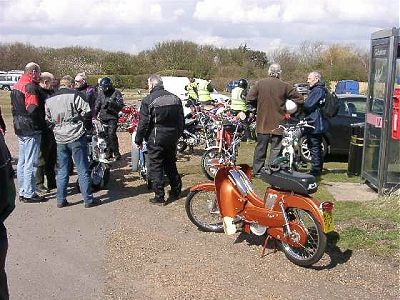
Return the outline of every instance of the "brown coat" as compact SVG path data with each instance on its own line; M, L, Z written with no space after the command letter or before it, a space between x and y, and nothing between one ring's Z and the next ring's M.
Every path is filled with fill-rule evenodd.
M304 103L304 99L292 85L274 77L269 77L259 81L253 86L251 88L246 98L246 101L254 105L257 104L257 109L256 132L263 134L273 134L282 135L281 131L278 127L284 119L285 113L285 103L286 99L290 99L299 104Z

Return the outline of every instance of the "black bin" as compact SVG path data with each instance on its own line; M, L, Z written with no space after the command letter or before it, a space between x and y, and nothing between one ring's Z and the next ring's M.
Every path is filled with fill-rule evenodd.
M348 161L348 165L347 176L360 176L361 172L362 161L363 147L364 135L364 131L365 123L356 123L351 125L351 137L349 149Z

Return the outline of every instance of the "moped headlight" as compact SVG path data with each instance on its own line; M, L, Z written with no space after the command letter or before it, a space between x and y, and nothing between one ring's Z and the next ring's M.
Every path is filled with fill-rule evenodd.
M283 138L281 144L282 142L282 146L285 147L289 146L290 145L290 141L289 138Z
M98 144L100 150L105 150L107 147L107 145L105 141L104 140L100 142L99 145Z

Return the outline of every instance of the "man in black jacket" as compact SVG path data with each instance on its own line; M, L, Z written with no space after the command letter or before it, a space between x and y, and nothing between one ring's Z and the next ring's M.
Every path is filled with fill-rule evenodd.
M181 179L176 166L176 153L177 141L183 132L184 124L184 120L183 109L181 101L177 96L165 90L164 89L161 77L157 75L151 75L148 79L148 87L150 94L143 99L141 104L138 127L135 139L135 142L140 149L144 140L147 141L148 157L148 167L152 188L155 193L155 197L149 201L155 204L165 204L164 179L164 172L168 175L171 188L170 195L170 200L177 199L180 194L182 186Z
M99 89L97 97L95 111L95 115L99 114L100 121L107 126L107 142L108 149L107 158L111 158L114 154L115 160L119 160L121 157L119 150L118 138L116 133L117 127L118 115L124 104L122 95L120 91L114 88L111 78L107 77L101 78L100 85L101 89Z
M0 193L0 299L9 299L7 280L5 269L5 264L8 247L8 241L6 228L4 224L5 219L11 214L15 207L15 197L16 195L14 183L14 172L11 163L11 156L5 142L2 131L0 129L0 180L1 184Z

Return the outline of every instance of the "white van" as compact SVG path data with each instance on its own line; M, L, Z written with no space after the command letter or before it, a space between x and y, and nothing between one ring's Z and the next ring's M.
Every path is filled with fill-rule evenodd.
M7 91L10 91L14 85L21 77L23 73L23 71L9 71L11 72L4 73L0 73L0 89Z
M185 86L189 84L190 82L188 77L161 76L163 77L160 78L162 78L165 90L166 90L176 95L183 101L187 99L188 97L187 91L185 90ZM229 97L219 93L214 89L214 90L210 95L215 101L220 102L224 102L230 99L229 98ZM196 82L202 79L199 79L195 78Z

